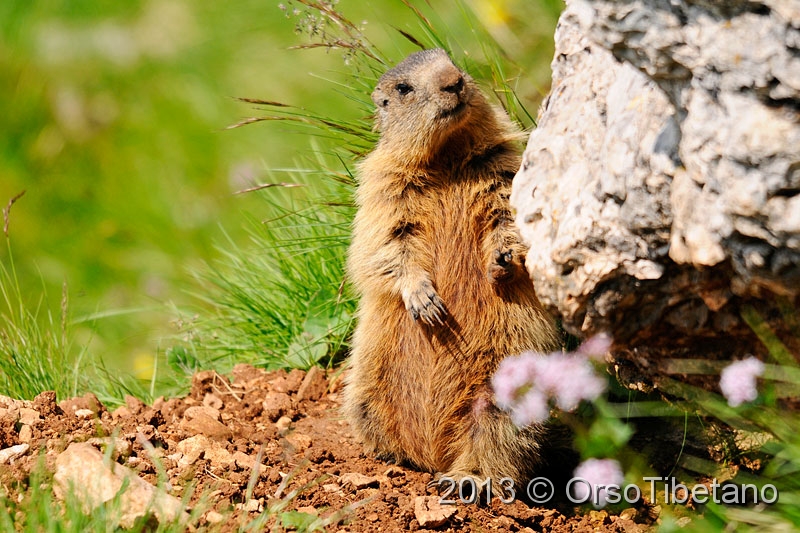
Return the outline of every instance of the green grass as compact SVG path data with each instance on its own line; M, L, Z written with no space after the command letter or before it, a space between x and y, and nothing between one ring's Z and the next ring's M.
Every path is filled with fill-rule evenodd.
M740 437L755 439L757 444L746 450L736 445L728 458L732 464L742 464L742 459L748 458L761 464L762 468L753 470L741 466L732 481L741 484L753 484L760 488L769 483L777 489L779 496L777 503L767 505L733 506L709 503L701 519L692 523L691 531L705 531L712 527L738 531L793 530L800 528L800 439L797 432L800 422L800 415L783 404L785 400L800 397L800 371L796 358L778 338L764 319L753 308L744 308L741 316L759 337L767 349L773 364L767 364L763 378L760 382L758 399L735 408L729 406L721 396L677 383L674 391L686 399L686 407L694 413L699 413L715 419ZM786 329L790 331L796 323L797 309L786 315ZM702 463L684 459L685 465L695 472L702 471ZM718 467L707 464L706 474L712 476Z
M314 364L328 365L344 354L346 337L351 328L355 304L344 283L344 258L349 238L349 224L352 218L352 207L338 203L342 196L348 196L347 186L328 180L329 193L325 195L323 186L316 185L313 198L295 199L293 189L271 193L271 198L265 198L267 210L278 214L269 220L251 219L249 229L252 242L240 247L230 239L221 250L221 259L197 274L203 287L209 287L208 292L196 296L218 312L213 318L193 325L188 337L193 343L172 348L172 352L196 350L199 345L206 358L232 363L246 361L270 368L307 368ZM293 176L298 182L316 179L318 172L312 172L307 176Z
M57 316L47 306L47 299L43 289L39 300L32 303L25 299L12 261L9 267L0 262L0 394L23 399L31 399L43 391L54 390L61 397L73 396L86 385L80 373L80 357L73 357L70 347L71 333L69 327L67 286L63 288L60 312Z

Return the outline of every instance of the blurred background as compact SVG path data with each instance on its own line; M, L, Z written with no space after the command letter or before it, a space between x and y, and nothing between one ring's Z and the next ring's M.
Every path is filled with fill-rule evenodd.
M314 166L309 137L303 129L286 123L267 122L233 130L226 127L258 112L234 97L247 97L287 103L342 120L364 119L365 109L337 88L348 77L345 54L331 49L294 50L290 47L313 41L313 30L300 14L302 5L271 0L243 0L236 3L181 0L4 0L0 5L0 207L23 190L27 192L10 209L8 237L0 248L0 262L16 272L26 306L60 308L65 285L75 344L110 367L145 378L151 374L154 355L168 347L182 317L204 313L192 273L216 260L228 245L248 241L244 218L269 219L266 204L249 194L233 194L257 183L282 181L284 170ZM445 31L454 51L465 57L481 52L473 19L497 42L512 67L504 75L532 116L548 89L553 31L562 5L560 0L472 0L461 3L417 1L412 8L401 1L361 2L342 0L335 7L360 26L365 36L393 63L417 48L397 30L420 34L420 14ZM287 189L275 198L309 193L301 189Z

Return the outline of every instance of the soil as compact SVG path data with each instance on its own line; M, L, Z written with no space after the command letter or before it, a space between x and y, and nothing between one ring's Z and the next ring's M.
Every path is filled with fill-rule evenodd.
M651 528L655 517L642 506L613 512L562 504L538 507L518 500L507 504L494 497L490 503L459 503L441 506L432 474L382 462L366 454L339 413L341 375L317 369L269 372L246 365L237 366L229 379L209 370L195 374L188 397L156 400L151 407L130 396L125 405L110 411L91 394L57 403L54 392L43 393L31 402L15 402L0 395L0 450L26 443L31 446L23 454L0 466L0 495L5 492L13 502L25 492L31 471L36 469L43 451L47 470L54 471L57 457L72 443L87 441L101 448L104 443L114 442L116 462L135 471L140 478L155 486L166 472L168 492L196 509L194 524L188 528L211 526L212 531L234 531L261 516L268 517L260 530L301 528L300 522L317 518L327 531L645 531Z

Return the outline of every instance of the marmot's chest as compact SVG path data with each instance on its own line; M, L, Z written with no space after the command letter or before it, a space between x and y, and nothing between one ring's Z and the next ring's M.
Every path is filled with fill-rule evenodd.
M486 301L486 294L492 291L486 275L486 260L484 252L484 243L492 230L486 222L486 215L473 197L461 190L457 190L433 200L421 215L425 221L420 227L421 232L420 237L424 244L425 253L429 255L431 280L439 293L451 307L458 302L475 311L474 304L476 300Z
M480 239L491 229L483 226L486 215L483 211L485 204L480 206L474 193L461 187L453 187L452 189L438 190L426 198L417 200L413 199L404 206L413 221L417 222L422 233L423 238L446 248L463 245L465 239L473 241Z

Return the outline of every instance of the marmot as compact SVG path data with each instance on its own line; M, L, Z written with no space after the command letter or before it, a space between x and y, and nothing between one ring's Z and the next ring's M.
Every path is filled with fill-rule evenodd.
M524 265L525 249L514 226L508 200L512 179L521 164L519 143L523 135L503 111L490 105L469 76L457 68L442 49L415 52L381 77L372 95L377 108L378 146L358 165L357 208L348 260L348 273L360 297L343 408L356 435L380 457L460 479L469 476L479 480L509 478L522 482L538 464L541 454L542 426L516 428L507 414L494 405L490 379L502 358L528 350L551 351L559 345L556 324L542 309Z

